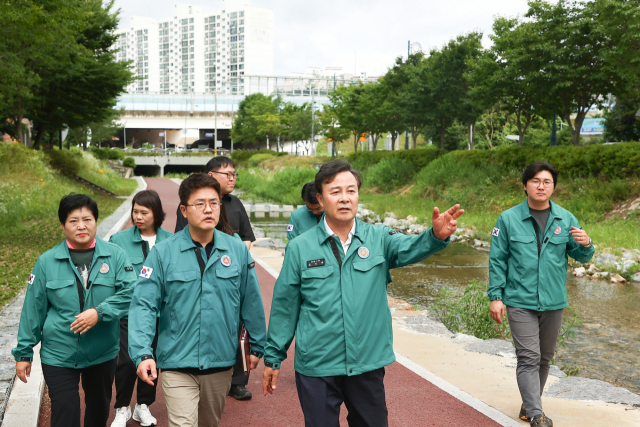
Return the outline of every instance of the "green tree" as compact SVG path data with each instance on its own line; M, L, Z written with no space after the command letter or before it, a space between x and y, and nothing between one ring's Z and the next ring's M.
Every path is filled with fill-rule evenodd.
M549 96L559 107L570 128L574 145L580 145L580 130L585 117L590 109L595 106L602 108L604 100L603 96L613 92L622 82L621 76L612 64L606 62L605 58L609 53L607 35L601 31L598 21L598 11L594 3L578 3L573 1L559 0L555 5L541 0L529 1L529 10L526 15L531 21L524 24L530 37L522 46L523 52L531 58L538 60L539 64L531 74L534 80L538 82L538 90L549 91ZM572 120L573 113L576 117Z
M605 139L613 141L636 141L640 140L640 118L635 115L640 109L640 89L626 91L624 95L617 97L612 108L605 111Z
M270 131L274 130L269 124L269 120L279 122L277 118L277 109L276 100L270 96L266 96L260 93L256 93L247 96L240 102L237 115L231 133L231 138L238 143L255 144L265 140Z
M89 126L95 130L107 128L114 131L113 121L119 114L114 108L118 97L133 79L128 62L116 62L114 51L109 50L118 37L113 32L117 27L118 20L117 13L112 13L113 1L103 4L101 0L88 0L82 4L87 15L82 28L76 35L77 44L71 48L68 54L69 62L63 62L39 71L41 79L40 84L35 88L28 109L29 116L34 122L36 131L33 147L38 148L46 132L56 132L65 127L71 128ZM105 134L98 137L105 140Z
M340 86L329 93L330 109L335 116L341 128L349 132L353 137L354 147L354 151L357 151L358 139L361 134L366 131L366 126L364 116L365 112L361 110L361 104L359 99L363 91L363 85L360 83L356 85L346 85Z

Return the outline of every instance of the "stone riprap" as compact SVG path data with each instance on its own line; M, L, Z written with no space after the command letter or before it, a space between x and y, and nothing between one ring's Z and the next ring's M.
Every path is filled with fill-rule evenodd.
M6 403L7 394L12 384L15 377L15 360L10 351L17 345L17 336L20 317L24 301L25 294L24 290L18 294L16 298L5 306L0 313L0 407L3 411ZM3 414L0 414L0 419Z
M610 403L627 404L627 405L640 406L640 396L636 395L625 388L615 386L602 381L587 378L571 376L563 378L546 388L543 395L549 397L578 400L597 401L602 401Z

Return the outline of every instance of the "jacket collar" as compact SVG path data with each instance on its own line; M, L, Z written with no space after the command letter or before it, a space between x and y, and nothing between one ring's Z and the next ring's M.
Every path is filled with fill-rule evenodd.
M107 248L107 243L103 240L97 237L96 238L96 242L94 255L94 259L97 259L99 257L106 257L110 255L110 253ZM54 256L57 259L71 259L69 249L65 238L60 244L56 246Z
M550 209L549 220L547 223L547 229L549 228L552 221L550 221L552 219L561 219L562 217L558 214L559 206L553 202L554 201L549 200L550 205ZM533 218L530 212L527 199L519 206L521 220L523 221L529 218ZM543 230L544 235L545 230Z
M328 234L325 228L324 223L324 213L320 221L316 226L318 239L319 244L322 244L327 241L328 238L333 237ZM353 238L358 238L359 241L362 242L364 241L362 222L357 218L355 218L355 232L352 239L353 244Z
M177 233L179 240L180 250L184 252L185 251L192 249L196 247L190 234L188 224L184 229ZM225 242L224 233L214 228L214 249L222 250L227 251L229 248L226 241Z

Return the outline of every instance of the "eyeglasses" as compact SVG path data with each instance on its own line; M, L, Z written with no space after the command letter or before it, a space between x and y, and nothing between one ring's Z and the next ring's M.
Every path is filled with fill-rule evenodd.
M201 202L199 202L192 205L184 205L187 206L191 206L200 211L203 211L205 208L205 206L210 205L212 209L212 210L216 210L220 208L220 202L218 201L213 201L209 203Z
M531 179L529 182L535 187L539 187L541 183L543 184L545 188L549 188L553 186L554 182L551 180L540 181L539 179Z
M210 171L214 173L226 175L229 180L238 178L238 174L236 173L226 172Z

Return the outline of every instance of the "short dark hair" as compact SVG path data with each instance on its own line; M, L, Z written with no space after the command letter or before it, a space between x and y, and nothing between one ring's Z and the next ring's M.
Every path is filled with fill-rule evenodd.
M558 170L551 164L546 161L541 160L539 161L535 161L528 165L524 170L522 174L522 184L526 187L528 181L534 178L536 174L542 171L548 171L552 176L555 188L557 184ZM524 194L527 194L526 189Z
M182 181L179 191L180 204L186 206L193 192L201 188L213 188L217 193L220 199L220 215L216 229L232 236L235 232L230 225L222 199L220 185L216 179L205 173L194 173Z
M82 194L71 193L68 195L63 197L60 201L58 212L59 222L64 225L69 215L72 211L86 207L91 211L96 222L98 221L99 215L97 203L93 199L86 195Z
M342 172L349 172L353 174L357 182L358 190L362 184L362 179L360 173L352 167L348 161L343 159L338 159L326 163L321 166L315 177L315 189L318 194L322 194L323 185L332 181L336 175Z
M231 158L223 156L218 156L211 159L206 165L206 172L217 171L226 166L231 166L235 168L235 164Z
M315 188L315 182L313 181L305 184L302 189L301 196L303 200L303 201L308 202L312 204L318 204L319 202L317 199L317 192Z
M152 211L154 219L154 227L156 230L160 228L166 216L165 212L163 210L160 198L157 192L153 190L144 190L136 194L132 200L131 216L133 224L135 222L133 219L133 210L136 203L149 209Z

